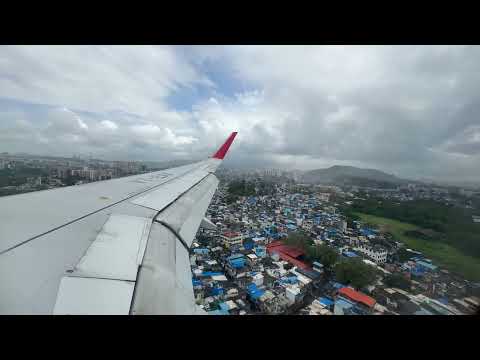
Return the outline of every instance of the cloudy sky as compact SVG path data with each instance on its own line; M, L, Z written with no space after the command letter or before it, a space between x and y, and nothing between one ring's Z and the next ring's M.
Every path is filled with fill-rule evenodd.
M239 133L227 160L230 166L269 167L310 169L340 164L376 168L404 177L446 180L478 180L480 176L480 46L193 46L0 46L0 151L59 155L88 154L107 159L164 160L199 158L210 155L232 130Z

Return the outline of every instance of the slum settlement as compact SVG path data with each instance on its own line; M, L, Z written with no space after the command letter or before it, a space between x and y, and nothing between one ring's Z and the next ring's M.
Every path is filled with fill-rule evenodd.
M480 304L480 299L471 293L473 287L478 286L444 270L417 251L406 248L402 243L394 241L379 230L357 221L348 221L339 211L332 198L332 191L316 191L306 194L287 184L275 184L271 195L257 196L242 196L227 204L228 191L226 185L222 184L217 191L205 216L212 226L201 227L193 243L190 258L194 291L196 303L209 314L218 315L276 314L333 315L394 315L398 314L421 315L456 315L473 313ZM292 244L292 234L298 234L309 239L309 249L321 248L334 253L333 260L322 264L322 259L328 260L328 256L307 254L305 246ZM349 268L369 275L368 279L354 279L359 273L349 273Z

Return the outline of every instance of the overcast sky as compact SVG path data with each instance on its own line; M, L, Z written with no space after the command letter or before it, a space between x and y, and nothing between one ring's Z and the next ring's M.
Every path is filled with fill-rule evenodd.
M177 46L0 46L0 151L58 155L88 154L107 159L166 160L198 158L210 155L232 130L239 133L226 162L231 166L261 166L303 169L311 169L340 164L380 169L403 177L418 178L426 177L442 180L479 180L480 174L480 46Z

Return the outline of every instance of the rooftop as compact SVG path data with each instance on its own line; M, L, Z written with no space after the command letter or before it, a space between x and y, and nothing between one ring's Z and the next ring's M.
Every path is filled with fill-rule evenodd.
M363 304L369 307L373 307L375 305L376 301L376 300L366 295L351 288L348 287L344 287L339 290L340 294L345 296L349 298L350 299Z

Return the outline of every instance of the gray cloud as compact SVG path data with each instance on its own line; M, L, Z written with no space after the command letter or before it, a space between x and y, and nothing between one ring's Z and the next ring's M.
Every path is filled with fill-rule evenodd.
M208 156L230 131L239 130L239 135L227 161L234 166L271 166L311 168L342 164L380 168L401 176L470 179L480 179L480 97L480 46L293 46L165 47L56 47L0 47L0 50L0 115L0 151L26 151L62 154L89 152L109 158L166 159ZM174 93L180 99L183 90L197 87L210 89L210 96L203 96L179 109L170 106L167 98ZM27 104L38 104L39 109L5 106L9 101L21 101ZM232 78L220 78L211 74L212 64L216 64ZM238 82L240 89L254 89L247 92L240 90L236 96L227 96ZM207 63L211 72L205 72L202 66Z

